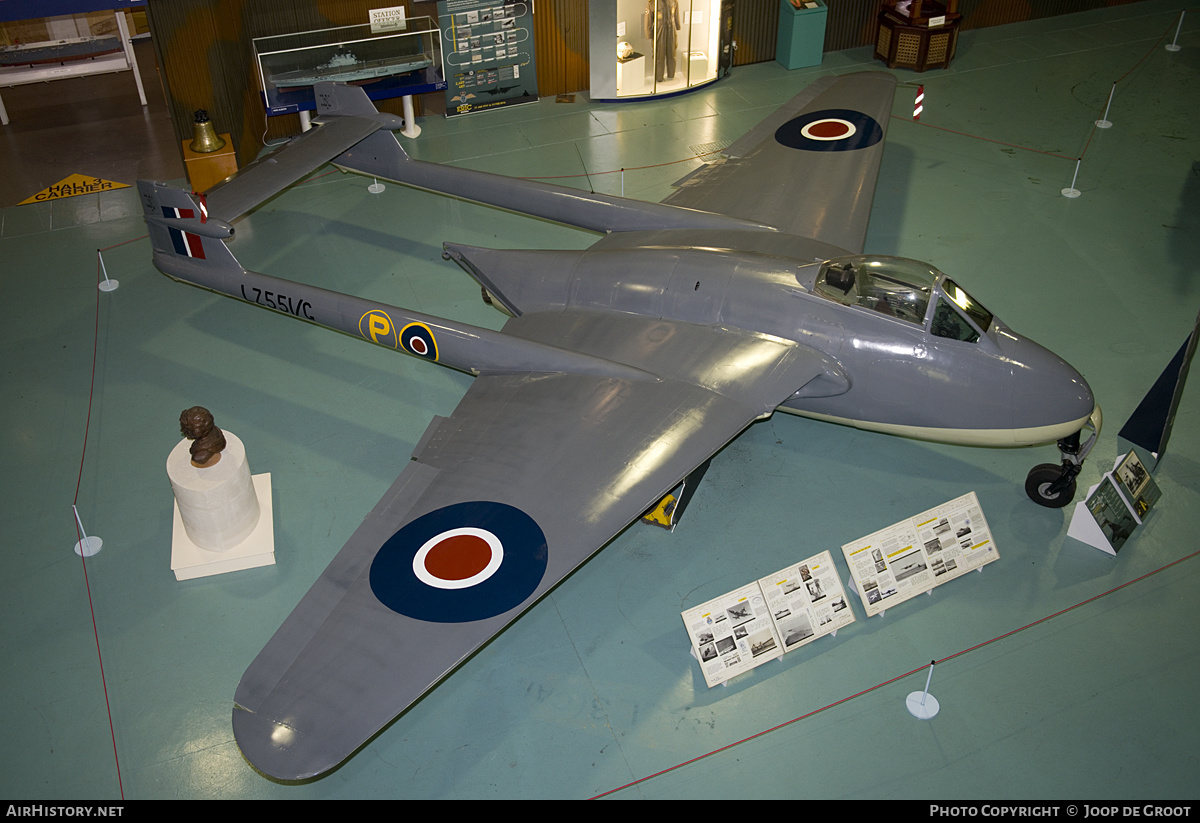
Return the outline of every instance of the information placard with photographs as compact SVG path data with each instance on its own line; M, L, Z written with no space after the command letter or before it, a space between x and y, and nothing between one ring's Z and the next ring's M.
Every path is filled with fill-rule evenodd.
M800 563L758 580L785 653L798 648L853 622L855 618L849 605L830 552L825 551Z
M681 613L707 684L711 687L782 655L783 650L764 597L758 583L754 583Z
M538 100L533 33L532 3L509 0L440 0L438 5L443 41L446 45L447 87L447 117L534 101Z
M1151 508L1161 496L1161 491L1134 451L1118 459L1113 471L1104 474L1099 484L1090 488L1086 501L1077 504L1067 535L1115 556L1142 522Z
M681 614L708 687L715 686L853 622L855 618L849 606L830 552L826 551Z
M1000 558L975 492L970 493L846 545L841 548L868 617L878 614L893 606Z
M1149 510L1160 497L1162 493L1153 478L1134 451L1130 451L1124 458L1120 459L1113 473L1115 484L1139 524L1143 521Z

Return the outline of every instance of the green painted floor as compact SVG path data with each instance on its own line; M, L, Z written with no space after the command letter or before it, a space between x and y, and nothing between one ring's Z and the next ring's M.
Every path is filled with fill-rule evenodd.
M433 414L449 414L471 378L168 280L152 268L133 190L0 210L0 339L2 343L0 653L0 796L11 798L593 798L972 798L1195 799L1200 771L1200 625L1194 587L1200 584L1200 384L1188 386L1156 478L1164 497L1117 558L1065 537L1070 511L1039 509L1021 487L1031 465L1058 459L1055 448L995 450L932 445L780 415L755 425L719 455L676 531L634 525L333 774L305 785L277 785L242 759L229 727L233 692L243 670L398 473ZM1118 431L1189 333L1200 308L1200 15L1184 21L1178 53L1166 51L1184 2L1153 1L964 34L952 70L901 76L868 238L868 251L925 259L950 274L1011 326L1052 348L1085 373L1104 409L1107 423L1080 484L1093 484L1118 455ZM442 240L497 247L585 248L595 238L579 231L395 186L371 196L363 179L329 171L265 204L240 224L237 254L246 267L496 328L503 322L461 270L440 258ZM690 148L735 138L822 73L878 68L866 48L826 55L822 67L789 72L773 62L745 67L706 89L667 100L603 105L579 96L451 120L426 118L413 156L515 175L568 176L569 184L656 201L697 164ZM978 493L1001 560L884 614L857 623L718 688L708 690L689 649L679 612L825 549L848 579L839 546L969 491ZM272 474L277 565L179 584L169 569L172 497L165 470L181 409L201 403L246 443L253 471ZM941 713L929 722L908 715L904 697L924 685L929 660ZM105 545L85 566L75 554L74 503L85 528ZM922 126L908 121L916 82L927 91ZM97 248L118 290L98 292ZM1092 130L1117 79L1107 130ZM1076 199L1065 198L1081 153Z

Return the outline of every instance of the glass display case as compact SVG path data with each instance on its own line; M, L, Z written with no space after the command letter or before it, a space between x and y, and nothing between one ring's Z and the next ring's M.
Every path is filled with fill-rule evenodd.
M310 111L315 108L312 85L326 81L351 83L362 86L372 100L401 96L408 98L415 94L445 89L441 36L435 21L428 17L408 18L405 30L376 33L366 24L255 38L253 43L264 102L269 115Z
M731 60L729 43L722 40L723 7L729 8L728 0L593 0L589 5L590 33L591 91L593 99L618 99L654 96L675 93L714 81Z

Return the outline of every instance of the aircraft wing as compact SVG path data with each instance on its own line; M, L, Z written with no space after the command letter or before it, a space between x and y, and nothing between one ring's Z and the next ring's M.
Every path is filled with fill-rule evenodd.
M674 184L678 187L663 203L768 225L789 233L820 240L856 254L862 251L897 80L886 72L867 72L818 80L722 152L723 159L701 168Z
M567 310L527 314L508 320L504 334L600 356L644 370L658 379L571 373L485 373L477 377L450 417L434 419L402 473L244 674L236 692L233 726L240 749L256 768L279 779L296 780L324 773L345 759L753 421L766 415L798 388L831 368L831 361L815 349L761 334L630 315Z

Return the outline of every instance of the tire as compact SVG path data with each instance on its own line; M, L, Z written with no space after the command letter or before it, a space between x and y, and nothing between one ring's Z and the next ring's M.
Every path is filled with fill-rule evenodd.
M1030 470L1025 483L1025 491L1032 501L1042 506L1050 508L1062 508L1068 505L1074 498L1076 487L1075 478L1071 479L1065 488L1053 495L1048 492L1049 487L1062 475L1064 470L1062 466L1057 464L1041 464Z

